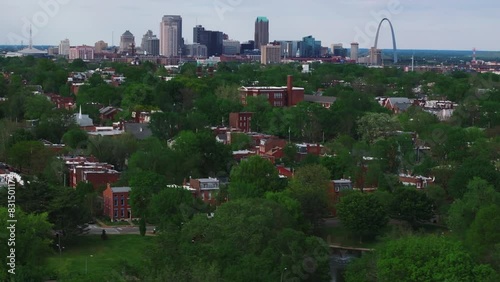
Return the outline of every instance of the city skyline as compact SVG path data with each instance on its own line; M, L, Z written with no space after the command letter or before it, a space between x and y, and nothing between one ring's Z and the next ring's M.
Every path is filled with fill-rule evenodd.
M21 3L13 2L2 4L10 12L2 18L0 44L28 44L27 30L30 22L33 26L33 41L35 45L58 45L61 40L68 38L72 45L91 45L100 40L119 46L121 36L127 29L136 36L136 45L140 45L139 36L150 30L161 38L159 23L164 15L181 15L184 27L182 35L186 43L192 43L192 28L198 24L209 30L217 30L228 34L229 38L243 42L254 38L255 19L260 16L266 17L270 20L269 40L298 40L310 35L323 42L324 47L334 43L342 43L348 48L351 42L360 42L360 48L369 48L374 44L376 26L382 18L387 17L393 22L399 49L410 49L470 50L475 47L479 50L500 50L500 39L487 32L500 28L500 22L494 18L500 10L500 4L491 0L481 0L473 3L465 0L451 1L433 1L389 0L385 1L367 0L350 1L344 0L331 1L321 4L311 1L309 11L298 1L289 1L286 8L281 4L260 0L250 2L246 1L212 0L198 2L173 0L169 1L147 0L140 2L125 0L118 3L99 2L95 0L80 2L69 0L46 0L42 1L28 0ZM378 48L390 49L392 43L389 26L384 24L381 31ZM50 3L43 6L39 3Z

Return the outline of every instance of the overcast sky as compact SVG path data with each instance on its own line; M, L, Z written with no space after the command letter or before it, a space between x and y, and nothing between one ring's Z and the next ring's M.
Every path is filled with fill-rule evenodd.
M368 48L373 45L378 22L384 17L389 18L394 27L398 49L428 49L469 50L475 47L479 50L500 51L500 38L498 33L500 29L500 1L495 0L299 0L276 1L272 0L83 0L0 0L0 44L19 44L22 39L27 46L29 35L29 22L33 24L33 40L35 45L58 45L63 38L69 38L72 45L93 45L96 41L101 40L118 45L120 36L125 30L130 30L135 36L138 46L143 35L149 29L158 35L160 22L163 15L181 15L183 19L183 35L187 43L192 43L192 28L197 24L203 25L206 29L223 31L229 35L231 39L246 41L254 37L254 23L257 16L267 16L270 21L270 40L298 40L305 36L311 35L322 42L322 46L329 46L333 43L342 43L347 46L353 41L359 42L361 48ZM385 22L381 29L379 44L379 48L391 48L392 44L389 25Z

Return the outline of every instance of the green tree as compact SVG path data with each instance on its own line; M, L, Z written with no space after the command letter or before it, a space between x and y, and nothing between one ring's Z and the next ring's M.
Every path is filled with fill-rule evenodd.
M233 168L230 175L231 183L229 189L229 193L230 199L263 197L266 192L273 191L278 191L282 189L282 185L277 171L271 162L258 156L252 156Z
M233 151L242 150L250 148L252 142L251 138L247 135L242 133L236 133L231 135L231 148Z
M465 243L472 254L495 267L498 271L500 267L500 261L498 257L495 257L495 251L498 256L500 245L500 207L497 205L490 205L481 208L478 212L470 227L467 231Z
M341 198L340 202L336 205L337 213L343 225L354 235L359 236L361 242L364 238L371 239L382 232L383 228L388 224L388 213L384 205L379 201L378 197L371 194L367 194L356 192L352 192Z
M87 146L88 134L83 130L79 128L75 128L70 130L63 135L62 139L65 144L66 145L74 149L85 149Z
M492 268L486 265L478 265L464 249L460 243L453 241L448 238L431 235L425 236L410 236L395 240L388 241L378 246L376 253L372 253L367 255L362 259L356 261L349 266L345 276L347 282L362 281L482 281L497 281L499 277Z
M498 172L495 167L490 160L480 156L465 159L461 165L456 169L453 175L449 181L448 193L456 199L462 198L467 189L467 185L474 177L478 177L483 179L492 184L498 188L500 183L500 178Z
M144 217L143 216L140 220L139 225L140 234L141 236L145 236L146 232L146 221Z
M290 181L288 189L291 197L295 198L301 205L301 209L304 215L304 217L311 225L314 231L318 231L322 226L323 218L329 215L331 205L329 198L328 190L330 189L330 174L328 170L322 166L317 164L315 165L309 165L299 168L296 172L293 179Z
M21 170L28 171L34 175L38 174L43 172L47 164L46 161L52 154L41 142L35 141L21 141L12 146L8 153L10 163L14 166Z
M394 196L393 201L390 206L390 213L392 218L394 218L407 221L414 228L420 223L431 219L433 215L433 204L432 202L423 191L416 190L415 188L408 188L400 188L394 191Z
M463 198L455 200L451 205L448 211L448 216L447 223L449 228L451 229L453 233L460 237L464 237L467 231L481 208L490 205L500 205L500 192L495 191L494 187L484 180L479 178L475 178L468 183L466 191Z
M133 214L141 218L149 216L149 209L152 196L160 192L162 188L166 187L168 184L165 177L152 171L137 171L132 174L129 179L129 184L131 188L130 197L130 202L132 209Z
M358 132L362 139L370 143L374 143L377 141L393 134L394 131L398 129L399 123L389 115L384 113L368 113L358 120Z
M159 245L151 251L147 280L154 278L164 281L174 280L179 281L209 281L279 281L282 275L288 280L299 279L306 281L329 281L329 269L328 264L329 258L327 245L321 239L307 236L301 232L291 229L295 224L283 207L275 202L258 199L247 199L231 201L219 207L213 218L208 218L203 214L196 215L192 220L185 223L181 230L173 230L162 233L158 236ZM199 263L203 263L206 277L202 275ZM211 258L208 266L204 262L207 258ZM288 269L288 273L282 273L284 268ZM165 269L175 271L169 274ZM183 263L188 260L192 263Z
M44 266L44 262L51 251L50 249L52 226L49 222L47 213L35 214L26 213L17 207L15 213L15 218L17 222L14 229L8 229L13 225L7 221L11 218L7 208L0 207L0 226L1 230L0 234L3 244L0 245L0 254L2 257L3 265L0 269L0 279L3 281L43 281L46 274ZM11 248L15 249L15 267L15 274L9 273L7 264L11 260L6 258L11 255ZM9 239L13 230L15 233L15 242Z
M195 214L205 212L207 211L206 207L198 198L194 198L191 192L180 187L166 187L156 194L152 195L149 207L148 207L151 216L150 218L152 222L158 223L157 227L161 230L165 230L169 228L180 228L185 223L189 221Z
M54 106L44 95L34 95L26 98L25 111L25 118L30 120L39 119L44 115L45 115L53 110Z

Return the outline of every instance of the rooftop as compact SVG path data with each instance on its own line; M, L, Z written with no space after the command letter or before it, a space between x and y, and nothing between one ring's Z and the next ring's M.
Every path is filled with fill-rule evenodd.
M111 187L112 192L115 193L121 193L130 192L131 190L131 188L129 187Z

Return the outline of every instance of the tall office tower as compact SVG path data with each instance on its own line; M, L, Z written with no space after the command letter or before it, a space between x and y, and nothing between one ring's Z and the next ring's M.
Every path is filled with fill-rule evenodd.
M69 39L64 39L66 40L62 40L59 45L59 55L68 56L69 56L70 48L70 43Z
M269 20L265 17L259 17L256 19L255 26L255 49L261 49L261 46L266 45L269 43Z
M239 41L233 40L224 40L223 43L223 54L228 55L235 55L240 53L241 45Z
M196 25L193 29L193 43L199 43L202 41L207 40L204 38L205 28L201 25Z
M166 15L162 17L162 21L160 24L160 54L167 57L173 57L178 56L182 54L183 43L182 34L182 17L178 15Z
M314 37L310 36L308 36L303 38L299 45L300 45L298 49L301 57L309 58L316 57L320 57L321 53L321 41L317 41Z
M94 48L95 50L93 51L97 54L102 53L102 51L107 49L108 48L108 44L102 40L101 40L97 42L96 41Z
M358 61L359 51L359 44L357 43L351 43L350 58L356 62Z
M281 61L281 46L279 45L265 45L261 46L261 64L271 64L280 63Z
M135 46L135 38L133 34L128 30L126 30L126 32L122 34L120 41L120 47L119 52L121 52L125 53L132 52L133 46Z
M141 48L146 55L150 55L157 56L160 54L160 40L155 36L151 30L148 30L146 34L143 36L141 44Z
M206 58L207 56L207 47L204 45L197 43L193 43L195 44L186 44L185 46L186 56L196 58Z
M222 55L223 51L223 38L224 36L222 32L218 31L205 30L204 26L198 25L193 28L193 43L198 43L207 47L207 56L218 56Z
M381 50L376 48L377 47L372 47L370 50L370 64L380 66L378 65L382 65L382 55Z

